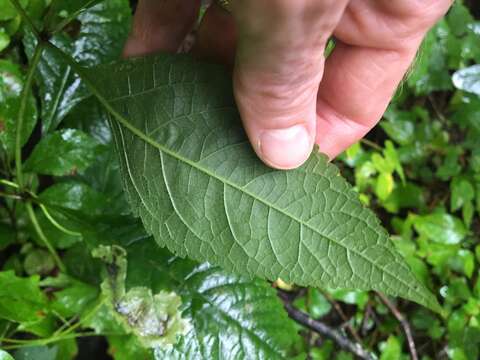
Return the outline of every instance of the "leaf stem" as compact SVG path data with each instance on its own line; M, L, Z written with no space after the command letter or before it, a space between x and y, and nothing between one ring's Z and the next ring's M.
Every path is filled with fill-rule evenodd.
M378 151L382 152L383 150L383 148L374 142L369 140L365 138L364 138L360 140L361 142L362 143Z
M43 204L39 203L38 205L44 214L47 219L59 230L63 232L68 235L77 236L81 236L81 233L70 230L66 228L57 222L49 212L45 206Z
M22 90L21 99L18 115L16 130L15 155L15 159L17 182L20 189L22 189L24 185L23 180L22 163L21 150L22 146L21 141L22 138L23 124L26 110L30 91L32 87L33 81L33 76L35 72L41 57L44 47L43 43L39 42L36 47L34 53L27 76L25 84Z
M84 3L83 7L74 12L70 14L53 28L50 32L51 36L59 32L72 21L81 13L91 6L93 4L99 0L90 0L85 4Z
M5 179L0 179L0 184L1 184L12 187L18 189L20 188L19 185L15 183Z
M25 206L26 206L27 211L32 224L39 237L45 245L53 257L55 262L57 266L62 272L66 273L66 268L55 249L53 247L45 235L39 224L31 203L32 202L27 202Z
M41 38L40 32L31 19L25 11L21 5L18 0L10 0L11 4L15 7L17 11L20 15L23 20L29 25L36 38L40 40Z

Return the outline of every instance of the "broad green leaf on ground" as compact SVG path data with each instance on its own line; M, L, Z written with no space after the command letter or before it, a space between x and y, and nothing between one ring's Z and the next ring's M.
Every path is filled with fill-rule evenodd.
M15 360L10 354L5 351L4 351L0 349L0 360Z
M253 280L241 275L234 275L207 264L196 264L189 260L184 260L174 256L164 249L159 248L151 238L131 243L127 248L129 268L127 276L127 287L146 286L155 292L164 289L178 293L182 297L183 309L182 316L190 321L192 328L171 350L157 350L156 359L242 359L246 358L267 359L287 359L289 351L294 343L298 340L294 323L289 320L275 291L268 283L258 279Z
M30 324L42 321L45 317L44 311L46 306L46 298L39 287L39 276L34 276L26 278L17 277L12 270L5 272L0 272L0 317L12 321L25 324Z
M480 65L474 65L460 70L459 70L453 74L452 79L454 86L458 89L473 93L480 96Z
M90 165L94 162L99 150L99 145L93 138L79 130L75 129L61 129L46 136L37 144L32 153L25 163L25 170L35 172L41 174L58 176L71 175L82 172Z
M124 61L98 68L91 73L91 79L114 107L128 118L132 126L145 133L143 139L113 120L112 124L126 188L133 211L142 218L144 225L161 246L166 246L176 254L222 266L227 269L274 280L280 277L287 282L318 287L372 289L413 300L430 307L438 309L435 299L415 278L373 213L362 205L348 183L340 176L336 167L328 163L326 157L315 152L300 169L289 171L276 171L265 166L255 156L242 129L232 96L230 76L220 67L197 62L186 56L159 55L155 57Z
M445 244L455 244L459 243L464 239L468 232L461 220L449 214L441 213L436 213L427 215L419 216L414 219L414 226L418 233L424 236L434 242Z
M73 38L68 34L64 32L55 35L51 40L54 44L71 55L84 66L92 66L111 61L119 57L125 40L130 30L131 11L128 0L106 0L80 14L77 19L81 24L78 34L74 34ZM72 108L90 95L84 85L65 62L49 49L46 49L39 64L37 80L40 86L40 91L42 107L42 131L47 132L55 129ZM35 38L31 35L25 37L26 53L31 57L35 44ZM60 6L65 5L70 11L86 1L77 1L69 5L70 1L61 1Z
M9 154L13 154L15 146L16 134L16 126L21 97L20 97L24 83L23 75L18 65L6 60L0 59L0 146ZM32 94L30 94L27 104L21 138L21 145L25 144L34 128L37 120L37 112L35 104L35 100Z

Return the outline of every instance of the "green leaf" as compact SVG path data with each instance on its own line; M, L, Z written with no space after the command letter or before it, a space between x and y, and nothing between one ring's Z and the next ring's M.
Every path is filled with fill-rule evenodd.
M299 170L277 171L265 166L256 158L241 127L231 92L230 76L220 67L197 62L186 56L161 55L154 57L125 61L99 68L91 73L92 80L114 107L130 118L131 126L145 133L139 137L116 122L112 122L123 175L131 206L161 246L166 246L178 255L223 266L228 269L273 280L280 278L287 282L320 287L374 289L396 296L402 296L431 307L437 308L435 299L415 278L390 241L387 234L371 211L364 208L347 182L339 176L337 168L327 162L326 157L315 152Z
M53 258L49 252L45 250L41 249L34 249L27 254L23 264L25 271L28 275L34 275L36 274L43 275L47 274L52 271L55 267L55 263Z
M375 192L379 199L383 201L387 199L392 192L394 188L394 181L393 177L391 173L381 173L378 177L376 183Z
M422 208L425 204L425 199L422 188L412 183L408 182L404 185L398 184L390 195L386 200L382 202L382 206L383 206L390 212L396 213L403 208Z
M20 96L24 83L23 76L18 65L12 63L7 60L0 60L0 146L9 154L13 154L15 146L16 136L16 125L20 103ZM22 133L20 145L24 145L28 139L35 126L37 119L37 113L34 96L30 94L25 112L24 125L22 129Z
M395 111L392 109L388 109L384 116L386 120L381 121L380 125L390 138L394 140L401 145L405 145L409 144L413 142L415 138L415 126L414 124L415 118L414 114L410 112L405 112Z
M0 0L0 10L1 8L0 17L0 21L10 20L16 16L17 16L17 12L10 0ZM30 0L19 0L20 5L24 8L25 8L29 1Z
M148 360L153 359L153 355L151 349L146 349L140 345L137 339L133 336L108 336L109 349L108 352L112 356L114 360L133 360L131 359Z
M0 360L15 360L10 354L5 351L0 349Z
M156 350L156 359L242 359L251 356L253 350L257 359L289 359L288 352L298 339L294 325L288 318L273 288L267 283L258 279L252 280L245 276L230 274L206 263L197 265L191 261L179 259L156 245L152 238L132 243L127 247L129 268L127 279L127 287L146 286L155 291L166 288L177 293L182 297L183 307L182 317L188 319L193 328L170 350Z
M95 216L109 213L109 200L103 195L105 194L96 191L86 184L78 181L66 181L68 182L56 183L45 190L39 195L39 199L43 202L47 204L73 210L77 210L89 215Z
M57 346L47 347L49 346L35 346L31 347L22 348L16 351L14 355L16 360L57 360L58 348Z
M4 250L6 248L10 245L14 243L16 239L16 234L14 230L14 229L9 226L0 223L0 251Z
M399 341L396 337L390 335L385 345L382 349L382 353L380 359L381 360L399 360L402 358L401 355L401 345Z
M462 208L463 205L475 199L475 191L473 186L470 181L464 178L454 178L450 185L451 191L450 206L452 212Z
M10 36L5 31L3 28L0 28L0 52L7 48L10 43Z
M65 318L67 318L81 314L97 297L99 292L97 288L71 278L68 285L63 289L54 292L54 298L51 304L52 309Z
M77 18L81 25L78 34L73 38L64 32L55 35L51 40L54 44L72 56L84 66L92 66L111 61L119 57L126 38L130 30L131 11L128 0L107 0L81 13ZM90 96L88 90L63 59L49 49L45 49L40 62L37 80L40 86L40 91L42 107L42 130L46 132L54 130L75 105ZM86 1L59 1L59 7L66 8L68 12L73 11L83 5ZM36 41L31 34L24 39L27 53L31 57Z
M39 277L37 276L26 278L17 277L12 270L5 272L0 272L0 317L11 321L30 324L38 322L43 320L45 316L44 311L46 304L46 299L39 287Z
M467 230L461 220L449 214L437 213L436 214L432 214L416 217L414 221L414 227L420 234L428 238L432 241L444 244L457 244L461 242L467 234Z
M473 93L480 96L480 65L474 65L467 68L462 69L458 71L453 74L452 79L454 86L458 89Z
M46 136L38 143L30 156L25 163L25 170L47 175L62 176L84 171L95 160L98 150L98 143L88 135L76 129L62 129Z

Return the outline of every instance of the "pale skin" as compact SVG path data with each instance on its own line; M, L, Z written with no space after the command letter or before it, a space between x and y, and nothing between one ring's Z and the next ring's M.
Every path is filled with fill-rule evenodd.
M280 169L291 169L300 166L309 156L315 144L332 159L369 132L381 118L395 91L413 62L426 32L447 12L453 0L231 0L231 14L218 6L209 8L200 27L193 52L202 57L233 66L234 93L244 126L254 150L267 165ZM201 0L140 0L135 15L132 34L125 47L124 54L128 56L164 51L175 52L196 21ZM325 61L324 50L330 36L335 36L336 46L331 56Z

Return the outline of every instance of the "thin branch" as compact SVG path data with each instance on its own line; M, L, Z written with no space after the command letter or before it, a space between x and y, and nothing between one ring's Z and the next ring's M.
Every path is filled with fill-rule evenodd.
M66 273L66 268L55 249L53 247L45 235L39 224L32 206L31 202L27 202L25 205L32 224L39 237L45 245L51 254L57 266L62 272Z
M430 94L428 97L430 104L431 104L434 111L438 118L445 124L447 121L447 120L438 106L438 105L434 97Z
M79 9L71 13L58 24L55 27L51 32L51 36L59 32L72 21L76 18L83 12L87 10L88 8L100 0L90 0Z
M327 293L323 291L322 292L322 293L334 308L335 310L339 315L342 319L345 325L355 340L356 341L361 344L362 342L357 332L350 322L340 305Z
M418 357L413 337L410 326L408 322L400 311L396 307L386 296L381 293L377 292L378 296L381 300L389 309L401 325L403 329L406 336L409 349L412 360L418 360Z
M10 0L11 4L15 7L17 11L20 15L22 19L23 20L30 26L31 30L37 39L41 39L40 33L39 31L21 5L18 0Z
M39 203L39 206L42 211L47 219L51 222L52 225L62 232L68 235L75 236L81 236L81 233L70 230L58 223L43 204Z
M362 138L360 141L361 143L366 145L377 151L382 152L383 150L383 148L379 145L372 141L365 138Z
M16 169L17 183L22 190L24 185L23 180L22 164L21 151L22 145L21 143L23 131L23 124L27 107L29 95L32 87L33 81L33 76L36 70L37 66L39 62L44 48L42 43L40 41L36 46L29 70L27 76L25 84L22 90L20 104L18 114L16 129L15 156L15 163Z
M294 320L300 324L320 334L321 335L330 339L337 343L342 349L350 352L361 359L373 360L373 358L359 343L354 343L335 330L324 324L311 318L305 313L297 309L289 302L285 302L284 306L289 316Z

